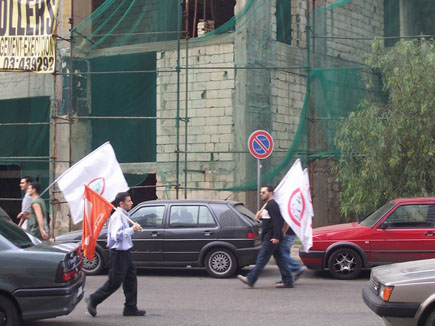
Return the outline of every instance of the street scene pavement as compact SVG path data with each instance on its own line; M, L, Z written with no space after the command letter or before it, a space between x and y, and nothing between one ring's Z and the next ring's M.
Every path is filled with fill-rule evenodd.
M361 288L369 282L369 272L364 272L357 280L343 281L334 279L326 272L306 271L292 289L275 289L274 284L280 277L278 267L269 263L252 290L235 278L223 279L210 278L204 270L162 270L138 270L138 292L139 307L147 310L146 317L122 317L124 297L121 289L97 307L97 317L93 318L87 313L85 301L83 299L70 315L51 319L25 323L25 326L54 326L91 325L95 326L164 325L235 325L239 326L268 325L326 325L379 326L384 324L364 303L361 296ZM106 281L107 275L88 277L85 289L86 296L93 292ZM250 268L245 268L241 274L246 274Z

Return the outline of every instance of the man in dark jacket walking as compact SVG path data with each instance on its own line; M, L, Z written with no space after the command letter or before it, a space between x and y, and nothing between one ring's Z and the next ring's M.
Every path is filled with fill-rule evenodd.
M251 270L247 276L238 275L238 279L249 286L253 287L259 276L268 262L271 256L273 255L280 270L283 282L279 287L288 288L293 288L293 279L292 274L287 263L279 250L279 244L283 237L283 231L284 220L280 212L279 207L275 200L273 198L273 187L269 186L261 187L260 196L265 203L262 209L257 213L256 217L262 219L262 246L258 254L255 267Z

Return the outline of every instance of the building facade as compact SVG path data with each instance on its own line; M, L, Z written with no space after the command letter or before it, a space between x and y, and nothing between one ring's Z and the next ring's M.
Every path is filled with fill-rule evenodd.
M343 94L353 94L352 89L340 86L329 88L323 85L338 84L338 78L363 65L374 37L392 37L434 33L430 21L416 19L423 15L421 7L433 12L433 7L428 0L409 1L364 0L236 0L200 1L199 7L188 1L181 1L179 6L169 6L156 0L136 0L124 7L113 1L59 1L57 28L57 69L54 75L25 72L0 72L0 104L1 128L11 128L8 111L14 108L30 108L18 123L30 123L14 127L23 135L21 143L2 141L6 153L0 166L1 179L4 189L2 204L12 213L16 212L19 193L17 179L26 174L39 175L47 185L74 163L107 140L112 143L132 191L134 201L158 198L208 198L241 200L254 210L257 196L256 187L257 161L248 153L248 136L257 129L267 130L274 137L274 154L262 162L266 182L276 184L288 169L295 158L301 158L310 172L316 226L340 221L338 196L339 188L331 169L335 165L329 138L328 115L322 116L318 111L344 101ZM55 232L63 232L73 228L68 217L68 209L60 193L53 186L49 197ZM43 148L39 155L23 148L35 137L39 140L32 148ZM31 113L35 110L44 112L44 117L36 123ZM354 95L345 102L355 104L358 98ZM138 39L149 32L156 38ZM359 73L356 78L363 84L364 76ZM12 146L24 149L17 152L10 150ZM386 38L392 45L397 38ZM143 30L133 29L139 24ZM330 71L338 71L332 78Z

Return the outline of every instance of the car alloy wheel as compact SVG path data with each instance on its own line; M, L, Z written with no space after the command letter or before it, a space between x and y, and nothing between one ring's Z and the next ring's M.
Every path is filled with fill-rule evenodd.
M223 278L233 276L237 269L237 263L235 257L232 252L227 249L221 248L217 249L212 249L207 255L205 260L205 264L207 272L213 277L219 278Z
M103 269L103 263L102 256L99 250L95 250L95 255L93 260L90 260L84 256L83 257L83 269L87 275L97 275L101 273Z
M359 274L362 268L362 261L360 256L355 250L348 248L339 248L332 253L328 261L329 273L330 271L331 275L338 279L352 279L356 278Z

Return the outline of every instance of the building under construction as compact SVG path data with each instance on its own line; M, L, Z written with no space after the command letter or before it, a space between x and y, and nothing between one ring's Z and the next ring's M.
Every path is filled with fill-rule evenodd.
M12 215L19 213L21 196L18 184L22 176L38 177L46 187L67 168L106 141L111 142L130 187L134 202L158 198L229 198L245 202L250 208L255 209L257 182L257 162L248 151L248 136L257 129L270 131L275 143L273 154L263 161L263 184L277 184L296 158L300 158L310 174L316 226L340 221L338 196L339 186L331 170L335 163L337 153L334 137L337 121L357 109L362 97L371 96L364 83L371 73L364 64L374 38L383 38L385 46L391 46L401 38L435 35L435 7L430 0L107 0L65 0L58 3L55 72L51 74L5 71L0 73L0 133L1 137L0 170L0 205ZM72 229L66 203L56 186L47 193L55 233Z

